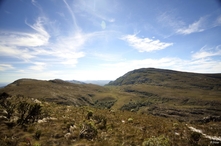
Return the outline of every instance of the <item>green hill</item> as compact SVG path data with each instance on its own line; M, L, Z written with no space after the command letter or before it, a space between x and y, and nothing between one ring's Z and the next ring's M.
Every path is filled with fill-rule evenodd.
M221 74L204 74L194 73L182 72L170 70L161 69L149 68L141 68L143 69L139 69L131 71L120 77L114 81L113 81L106 85L116 85L118 86L123 85L144 84L156 86L160 86L167 87L183 89L198 88L208 90L221 90Z

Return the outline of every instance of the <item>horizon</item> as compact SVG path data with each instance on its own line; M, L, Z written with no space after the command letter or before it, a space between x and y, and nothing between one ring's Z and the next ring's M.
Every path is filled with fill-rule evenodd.
M212 1L203 0L171 1L158 0L154 1L146 0L137 1L95 0L91 1L85 0L78 0L74 1L66 0L57 1L59 0L48 1L40 0L20 1L6 0L0 2L0 19L3 20L0 24L0 83L10 83L18 79L25 78L44 80L56 79L84 81L87 80L114 80L132 70L143 68L153 68L166 69L185 72L200 73L221 73L221 8L220 1L216 0Z
M0 82L0 87L2 87L9 84L13 83L15 81L24 79L37 80L47 81L54 80L60 80L69 82L71 81L75 81L79 82L88 83L96 84L95 82L100 82L99 81L101 82L106 81L111 82L109 81L114 81L123 76L129 72L141 69L149 69L162 70L166 70L178 72L188 73L192 74L190 73L197 74L221 74L221 73L198 73L194 72L182 71L167 69L157 68L149 67L151 68L140 68L131 70L127 72L113 80L98 80L100 79L96 80L81 80L69 79L55 78L49 79L45 79L29 78L20 78L15 80L11 82ZM99 84L97 83L98 84L96 85L101 85Z

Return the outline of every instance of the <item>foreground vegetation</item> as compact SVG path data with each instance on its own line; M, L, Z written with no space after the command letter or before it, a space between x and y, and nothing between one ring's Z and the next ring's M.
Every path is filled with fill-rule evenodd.
M75 146L92 145L99 146L108 145L112 146L114 145L135 146L139 145L146 146L158 145L162 146L179 145L215 145L220 143L213 143L207 138L205 138L200 134L196 132L192 132L184 122L180 122L174 119L158 117L150 115L134 113L134 112L115 110L94 108L87 106L77 107L73 106L59 105L55 103L43 102L30 97L28 98L21 95L13 96L3 93L1 96L1 107L0 138L0 146L6 146L8 145L13 146L31 145L35 146L62 145L77 145ZM203 128L208 127L213 125L213 135L215 134L220 135L219 122L210 122L206 124L196 125L192 124L191 126ZM5 104L9 105L6 108Z

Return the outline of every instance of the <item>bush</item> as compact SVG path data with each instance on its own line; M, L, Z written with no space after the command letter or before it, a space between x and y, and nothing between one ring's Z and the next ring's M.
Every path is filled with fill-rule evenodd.
M158 137L154 137L146 139L142 144L142 146L170 146L171 144L170 145L170 140L164 136L162 135Z
M201 136L201 134L197 132L192 132L190 136L190 141L189 139L190 144L197 145L199 140L200 140Z
M98 129L102 130L107 128L106 127L107 120L104 116L100 115L96 115L92 117L93 121L94 121L97 128Z
M83 125L83 126L81 130L79 135L82 140L83 138L89 140L90 140L94 139L97 135L97 130L92 124L88 123L84 124Z
M89 120L93 115L93 111L88 111L86 118L87 119Z
M40 104L34 103L36 104L31 104L26 102L25 100L24 102L20 102L18 106L18 111L19 115L18 124L22 125L23 126L25 124L33 123L39 119L41 114L41 108Z

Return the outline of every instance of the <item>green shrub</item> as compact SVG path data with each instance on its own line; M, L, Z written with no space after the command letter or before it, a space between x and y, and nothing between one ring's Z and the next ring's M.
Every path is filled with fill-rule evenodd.
M170 146L171 144L170 145L170 140L163 135L162 135L158 137L152 137L145 140L142 144L142 146Z

